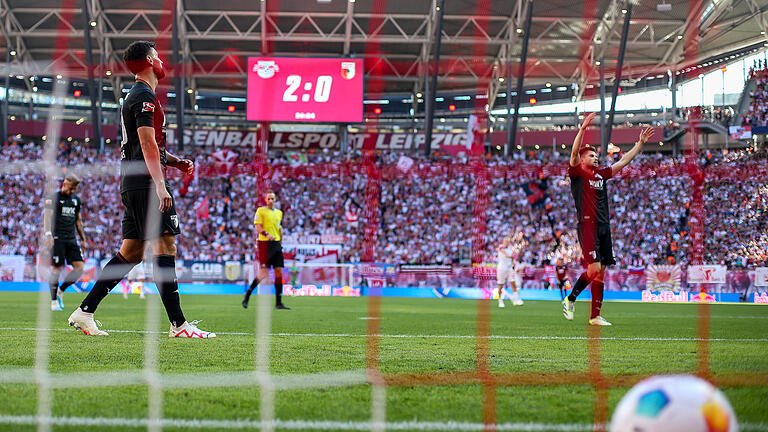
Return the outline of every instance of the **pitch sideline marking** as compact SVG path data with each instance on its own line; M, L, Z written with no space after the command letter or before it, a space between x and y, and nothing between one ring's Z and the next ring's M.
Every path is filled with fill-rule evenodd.
M670 341L685 342L697 342L701 341L718 342L768 342L768 338L709 338L705 339L699 338L649 337L601 337L600 339L606 341L646 341L653 342L657 341L664 342ZM375 337L386 338L405 339L412 338L417 339L421 338L438 339L474 339L477 335L446 335L424 334L376 334ZM511 340L590 340L585 336L526 336L490 335L490 339ZM296 333L280 332L278 333L270 333L269 336L298 337L340 337L344 338L355 337L367 338L367 334L333 333ZM0 327L0 331L50 331L73 332L73 329L55 328L51 329L31 328ZM147 334L146 330L125 330L105 329L105 331L113 333L128 333ZM248 332L215 332L220 335L251 336L255 334ZM154 334L168 334L163 331L155 331Z
M370 421L325 421L303 420L277 420L267 423L255 420L172 419L174 418L158 420L162 427L204 429L214 428L231 429L251 429L269 426L275 429L298 430L302 429L341 430L370 430L373 425ZM39 419L55 425L68 426L89 426L146 428L151 422L147 419L134 418L82 417L51 417ZM481 423L460 422L452 421L439 422L417 421L406 421L404 422L386 422L382 425L388 430L419 430L482 431L488 426ZM495 424L494 431L555 431L562 432L594 430L597 425L585 424L517 422ZM0 415L0 424L34 425L39 420L34 416ZM739 425L742 431L768 431L768 423L745 423Z

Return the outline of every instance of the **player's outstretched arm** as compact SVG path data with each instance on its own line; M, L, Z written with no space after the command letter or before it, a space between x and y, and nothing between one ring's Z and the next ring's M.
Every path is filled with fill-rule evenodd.
M579 151L581 147L585 131L595 116L595 113L591 113L586 116L584 121L580 127L578 132L575 138L573 143L570 161L570 166L577 166L580 162Z
M653 127L648 127L642 131L638 140L630 151L625 154L622 158L611 166L612 170L612 175L616 175L635 158L637 154L641 151L644 144L653 136L654 132Z

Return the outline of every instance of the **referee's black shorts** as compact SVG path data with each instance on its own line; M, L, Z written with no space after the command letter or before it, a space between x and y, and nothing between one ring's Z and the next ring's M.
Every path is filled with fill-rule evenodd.
M126 190L121 193L122 202L125 210L122 222L123 239L153 240L166 235L171 235L175 236L180 234L179 219L175 207L175 199L169 211L161 213L159 209L159 200L154 189ZM172 195L168 188L168 193Z
M80 247L76 240L61 240L55 239L53 245L51 252L51 264L55 267L61 267L65 265L65 263L70 264L77 261L83 261Z
M263 241L259 240L257 243L258 247L258 255L261 266L276 268L284 268L284 258L281 243L280 241Z
M579 241L582 251L582 259L585 266L598 262L606 266L614 265L616 262L613 253L610 225L602 223L580 223L578 229L578 235Z

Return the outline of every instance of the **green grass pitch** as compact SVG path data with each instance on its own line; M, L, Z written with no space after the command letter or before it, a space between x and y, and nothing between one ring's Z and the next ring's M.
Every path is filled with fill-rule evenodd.
M475 369L476 349L477 300L381 298L380 366L383 373L468 371ZM273 311L270 363L271 373L279 376L365 369L367 298L287 298L291 311ZM697 305L605 303L602 314L615 326L602 329L602 371L611 374L650 374L695 372L697 365ZM569 322L562 317L559 302L529 301L521 307L498 308L494 300L491 311L490 369L496 372L584 372L587 368L587 302L578 302L576 320ZM167 374L245 372L255 368L256 297L247 311L241 307L239 296L186 296L181 299L187 319L201 319L200 328L220 333L214 340L178 340L157 333L159 372ZM84 294L66 294L64 312L53 312L50 336L49 370L53 375L79 372L140 371L143 367L145 302L136 296L109 295L95 315L107 330L133 330L137 332L114 332L103 338L89 337L70 329L65 321ZM11 423L11 419L37 414L37 386L33 383L10 383L8 373L34 367L38 294L0 292L0 431L34 431L35 425ZM768 374L768 308L755 305L715 305L711 306L710 365L712 373ZM571 430L593 423L594 389L587 385L559 385L554 381L551 386L497 387L497 423L527 423ZM386 388L386 422L394 424L413 421L417 430L429 421L437 428L448 422L483 423L482 388L478 385L397 387ZM275 418L309 427L337 421L340 426L371 421L371 386L363 384L279 391L275 395ZM168 419L224 421L261 419L258 386L163 389L163 417ZM59 418L147 419L149 394L145 385L52 389L52 415ZM761 386L722 389L729 398L745 430L768 430L768 388ZM54 431L147 430L130 422L120 426L54 424ZM212 422L205 429L181 424L163 430L230 430L241 426ZM609 415L628 388L614 388L608 394ZM162 311L162 330L167 330L167 319Z

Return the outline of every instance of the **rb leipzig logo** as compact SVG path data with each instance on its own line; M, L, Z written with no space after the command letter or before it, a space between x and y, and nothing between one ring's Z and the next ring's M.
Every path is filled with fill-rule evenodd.
M279 69L278 65L273 61L259 60L256 65L254 65L253 71L257 73L260 78L267 79L272 78Z
M349 80L355 77L356 71L354 62L341 62L341 74L342 78Z

